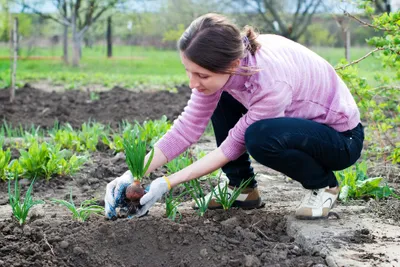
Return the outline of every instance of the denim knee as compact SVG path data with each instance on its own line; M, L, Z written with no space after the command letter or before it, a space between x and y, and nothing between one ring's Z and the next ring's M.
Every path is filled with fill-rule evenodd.
M245 145L247 150L249 154L253 156L259 152L261 143L259 139L259 135L261 123L260 122L256 122L252 124L246 129L245 136Z

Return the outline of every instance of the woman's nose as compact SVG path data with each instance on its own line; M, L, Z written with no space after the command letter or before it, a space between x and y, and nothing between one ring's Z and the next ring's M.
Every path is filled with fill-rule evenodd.
M199 87L200 83L199 83L198 79L196 79L194 75L190 75L189 86L191 88L195 88Z

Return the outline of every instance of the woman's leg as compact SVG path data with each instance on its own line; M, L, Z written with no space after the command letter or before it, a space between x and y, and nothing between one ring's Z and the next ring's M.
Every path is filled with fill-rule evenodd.
M326 190L317 190L327 187L336 187L338 184L332 170L340 170L350 166L356 162L360 155L364 138L363 128L360 123L354 130L340 133L325 125L308 120L293 118L277 118L275 119L268 119L259 121L251 125L247 130L245 136L246 147L248 151L253 158L262 164L285 174L295 180L300 182L306 189L315 189L311 192L316 198ZM336 199L336 197L331 203L330 209ZM315 213L319 215L319 211ZM309 217L313 217L312 213Z
M219 147L228 135L229 130L233 128L241 117L247 112L246 108L229 94L225 92L223 92L220 100L212 116L212 122L217 144ZM254 176L253 168L252 168L248 153L245 153L237 159L226 164L222 169L229 179L229 184L233 186L239 186L242 181ZM254 179L248 187L256 187L257 183Z

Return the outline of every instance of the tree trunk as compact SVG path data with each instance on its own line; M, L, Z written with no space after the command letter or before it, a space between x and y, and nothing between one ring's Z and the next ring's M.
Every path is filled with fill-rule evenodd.
M74 14L73 13L71 22L72 24L72 36L73 46L72 65L75 67L79 66L80 58L80 42L78 34L78 31L76 23L76 14Z
M107 22L107 57L110 58L112 57L112 26L111 28L112 24L111 16L109 16Z
M68 51L68 27L69 26L65 25L62 27L64 28L63 33L63 59L64 63L68 65L69 64Z
M349 27L345 30L344 34L345 48L345 55L347 62L350 62L350 56L351 40L351 35Z
M10 98L10 103L13 103L15 96L16 76L17 65L18 51L18 18L16 17L14 18L13 37L12 39L13 43L13 51L14 49L13 58L13 62L11 76Z

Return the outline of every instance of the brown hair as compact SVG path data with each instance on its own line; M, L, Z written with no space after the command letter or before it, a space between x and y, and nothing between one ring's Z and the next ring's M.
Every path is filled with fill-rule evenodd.
M238 27L224 16L218 14L210 13L202 16L193 21L180 38L177 43L178 49L184 53L187 58L203 68L216 73L226 73L233 74L230 70L231 65L234 60L244 58L249 51L253 56L261 45L256 41L257 35L252 27L246 25L242 33ZM251 68L246 66L241 68L244 72L239 73L245 75Z

